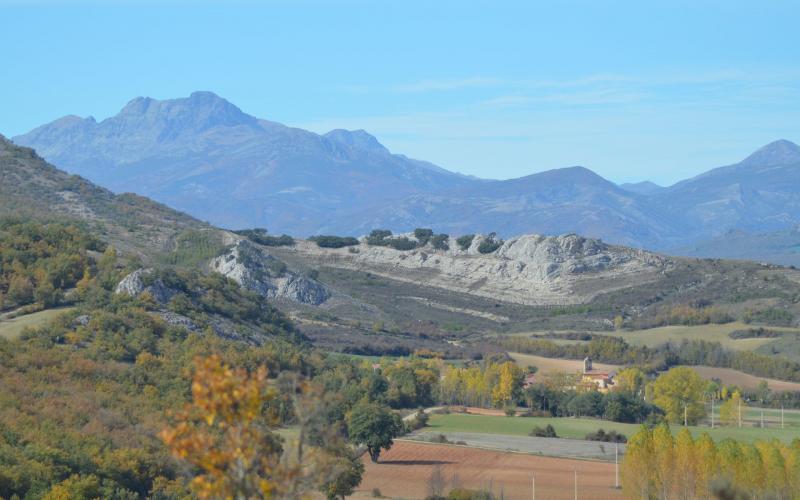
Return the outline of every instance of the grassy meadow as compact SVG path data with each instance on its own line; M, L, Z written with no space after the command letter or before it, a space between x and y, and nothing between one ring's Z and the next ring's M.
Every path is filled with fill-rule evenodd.
M65 308L54 308L16 317L12 319L0 319L0 337L11 339L18 337L26 327L35 328L44 324L62 313L68 312L74 308L67 307Z
M614 430L629 437L636 433L641 426L637 424L629 424L586 418L513 417L501 416L473 415L452 413L432 415L427 430L434 432L467 432L508 435L527 436L534 427L552 425L560 438L583 439L588 433L596 431L601 428L607 431ZM779 424L768 428L744 427L717 427L712 429L708 426L689 426L689 429L695 437L706 431L715 441L731 438L744 442L753 442L757 440L774 439L787 442L800 438L800 414L793 412L791 418L786 420L786 428L780 429ZM672 426L674 433L680 431L680 426ZM749 419L754 417L754 408L748 414Z

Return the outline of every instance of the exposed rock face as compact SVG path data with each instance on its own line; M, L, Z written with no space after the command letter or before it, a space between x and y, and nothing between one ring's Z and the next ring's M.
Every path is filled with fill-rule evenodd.
M212 260L210 264L211 269L232 279L244 287L268 298L284 298L305 304L319 305L326 301L331 295L330 291L323 285L315 280L287 269L285 264L249 241L241 240L229 252Z
M152 271L152 269L139 269L126 276L117 286L114 293L121 294L125 294L130 296L137 297L146 291L160 304L166 304L178 292L166 286L160 279L153 279L151 283L147 284L145 279Z
M317 265L365 271L402 281L414 282L465 293L469 293L515 303L534 305L578 304L587 302L599 294L657 280L661 274L673 265L670 259L650 252L605 244L599 240L572 235L554 236L526 235L507 240L493 253L481 254L478 249L485 236L477 234L468 249L462 251L452 237L449 242L449 251L435 250L429 246L408 251L398 251L388 247L361 245L347 249L323 249L308 241L299 241L293 249L285 250Z
M190 318L180 314L169 311L163 311L158 313L159 317L165 322L170 325L182 327L191 332L199 332L200 330L194 321Z

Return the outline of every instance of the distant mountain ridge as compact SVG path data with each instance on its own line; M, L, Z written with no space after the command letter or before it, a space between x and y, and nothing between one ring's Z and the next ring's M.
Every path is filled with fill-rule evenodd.
M354 208L376 204L386 199L457 186L468 181L464 177L426 163L391 154L373 137L363 131L336 130L322 136L247 115L233 105L209 92L195 92L189 98L160 101L147 98L135 98L116 116L97 122L93 119L65 118L16 138L17 143L34 147L48 160L70 172L78 173L115 191L133 191L146 195L216 224L231 227L266 225L271 229L303 234L315 233L318 223Z
M97 123L94 118L65 117L13 139L17 143L35 148L43 157L69 172L77 173L115 191L134 191L218 225L234 228L259 226L300 236L323 233L358 235L379 227L401 232L423 226L454 234L494 231L505 237L526 233L559 234L572 232L620 244L665 251L692 248L734 230L756 233L785 230L800 224L800 147L784 139L765 146L738 164L714 169L666 188L648 182L618 186L583 167L564 168L503 181L470 178L428 163L392 153L367 131L334 130L322 135L254 117L211 92L196 92L187 98L160 101L141 97L130 101L117 115Z

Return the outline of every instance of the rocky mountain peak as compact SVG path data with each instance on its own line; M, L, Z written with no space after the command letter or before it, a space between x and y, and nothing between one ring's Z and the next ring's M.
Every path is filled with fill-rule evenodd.
M786 165L800 163L800 146L788 140L782 139L768 144L762 147L746 158L740 165L757 167L760 166L769 166Z
M367 151L383 153L389 153L388 149L384 146L373 136L364 130L359 130L351 131L343 129L336 129L324 134L324 137L338 144L349 148Z
M211 92L206 91L194 92L187 98L182 98L159 101L148 97L138 97L129 102L116 117L109 119L141 126L150 127L158 125L164 128L168 135L174 135L186 131L196 132L215 127L244 125L257 126L257 119L243 112L235 105Z

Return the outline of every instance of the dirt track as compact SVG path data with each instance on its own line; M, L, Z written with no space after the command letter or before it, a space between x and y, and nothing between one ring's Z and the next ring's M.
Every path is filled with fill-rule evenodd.
M523 454L497 452L452 446L402 442L396 442L391 451L381 454L381 463L373 464L365 457L366 473L355 497L370 497L373 488L378 488L385 497L417 499L428 495L428 483L434 469L438 464L448 484L446 491L451 488L453 475L457 474L457 483L462 487L475 489L492 487L495 494L504 493L506 499L531 499L531 474L536 473L536 497L540 499L573 499L574 469L578 472L578 497L584 499L607 499L622 498L621 491L614 489L614 465L600 462L541 457Z

